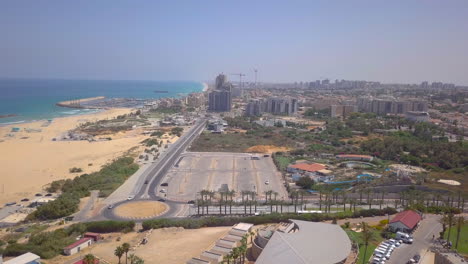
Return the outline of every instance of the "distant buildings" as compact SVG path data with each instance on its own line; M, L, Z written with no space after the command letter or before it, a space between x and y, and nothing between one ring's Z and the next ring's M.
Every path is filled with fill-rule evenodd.
M227 78L223 73L217 76L215 84L215 89L209 93L209 103L208 110L214 112L227 112L231 111L232 107L232 83L227 82Z
M246 106L245 111L245 115L248 116L261 116L264 111L265 113L265 104L263 100L261 99L254 99L256 100L251 100Z
M357 102L358 110L364 112L372 112L380 115L393 114L404 114L409 111L414 111L427 112L428 108L428 105L426 101L416 100L404 100L388 99L366 98L358 98Z
M412 121L417 122L428 122L430 119L428 112L427 112L409 111L405 113L405 118Z
M352 113L357 112L357 106L353 105L331 105L331 117L343 117L343 118L347 117Z
M298 100L294 98L288 97L271 97L266 100L260 99L251 100L246 106L245 113L246 116L259 116L265 113L270 113L276 115L285 115L289 116L297 113L298 107Z

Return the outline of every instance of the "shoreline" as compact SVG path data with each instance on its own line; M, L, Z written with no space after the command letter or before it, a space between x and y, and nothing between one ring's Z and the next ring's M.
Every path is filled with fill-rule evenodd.
M44 193L43 188L55 180L64 179L71 179L79 175L68 172L70 168L77 167L83 169L83 173L90 173L99 170L101 166L122 155L132 148L139 145L147 136L141 134L141 131L132 131L128 133L120 133L110 134L113 140L96 142L80 141L54 141L53 139L85 122L94 122L100 120L114 118L119 115L130 113L133 109L118 108L120 109L103 109L97 112L55 118L52 122L44 121L33 121L26 123L0 126L0 151L2 172L3 176L0 180L0 187L4 185L4 190L0 195L0 207L7 202L18 202L24 198L34 199L34 193ZM12 132L12 127L18 127L20 131Z
M208 84L204 82L202 82L203 87L202 92L207 92L209 88Z

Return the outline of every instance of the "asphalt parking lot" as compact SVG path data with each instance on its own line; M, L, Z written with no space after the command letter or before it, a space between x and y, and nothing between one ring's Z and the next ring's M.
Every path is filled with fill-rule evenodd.
M235 190L237 194L236 199L240 199L240 192L244 190L252 191L256 191L260 199L266 191L272 190L278 193L277 199L287 198L285 189L281 179L281 175L277 170L271 158L260 154L236 153L184 153L176 164L168 173L163 181L169 184L165 187L161 185L158 189L159 193L163 188L166 193L168 199L184 201L192 200L196 199L199 192L204 189L218 192L223 185L227 185L229 190ZM253 155L260 158L256 160L251 158Z
M428 257L427 251L432 244L432 240L433 234L436 238L442 229L440 222L441 215L436 215L426 214L420 225L417 229L413 234L414 241L412 245L404 244L399 248L396 249L390 258L386 263L389 264L400 264L405 263L415 255L419 254L422 258L421 262L423 263L424 259Z

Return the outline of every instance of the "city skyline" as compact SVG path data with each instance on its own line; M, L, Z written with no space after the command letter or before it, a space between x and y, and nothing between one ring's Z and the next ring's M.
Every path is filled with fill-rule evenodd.
M460 85L468 85L466 70L468 66L468 32L466 12L468 5L467 1L426 1L422 4L416 2L394 1L387 3L364 1L341 3L296 1L295 3L259 2L253 3L240 1L234 4L214 2L198 3L183 3L141 2L136 6L129 2L98 2L62 3L57 0L38 3L5 2L0 5L0 33L4 37L0 49L0 78L104 79L137 80L208 80L220 72L246 74L245 81L254 81L254 69L258 69L258 81L263 82L279 82L312 81L318 79L338 79L380 81L384 83L415 83L440 81ZM233 83L237 82L237 76L228 76Z

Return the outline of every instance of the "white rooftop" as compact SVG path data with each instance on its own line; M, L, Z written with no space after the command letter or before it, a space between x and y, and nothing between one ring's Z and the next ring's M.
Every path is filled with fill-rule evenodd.
M30 262L36 261L40 259L40 256L37 255L30 252L29 252L15 258L4 262L4 264L26 264Z

